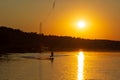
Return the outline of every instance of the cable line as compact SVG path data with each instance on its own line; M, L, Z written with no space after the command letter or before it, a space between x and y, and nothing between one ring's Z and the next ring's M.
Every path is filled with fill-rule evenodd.
M40 30L39 34L42 34L42 29L43 23L45 23L51 15L54 10L56 6L56 1L58 0L54 0L52 3L51 8L48 13L44 19L40 21L40 23L39 28L40 26L39 30L40 28L39 32ZM49 1L50 3L50 0Z

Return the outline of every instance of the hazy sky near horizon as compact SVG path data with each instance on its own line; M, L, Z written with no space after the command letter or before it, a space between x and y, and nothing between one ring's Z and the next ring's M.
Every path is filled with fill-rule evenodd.
M39 23L42 22L42 32L45 34L50 35L69 36L81 37L85 38L94 39L105 39L116 40L120 40L120 0L56 0L54 8L53 9L54 1L55 0L0 0L0 26L7 26L13 28L20 29L27 32L39 32ZM86 24L85 28L81 29L78 28L76 24L79 21L84 21Z

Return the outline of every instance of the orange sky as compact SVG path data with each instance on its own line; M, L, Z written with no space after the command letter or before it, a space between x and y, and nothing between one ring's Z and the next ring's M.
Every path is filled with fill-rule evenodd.
M1 9L0 18L0 25L9 26L13 28L21 29L21 30L29 32L39 32L39 25L40 21L41 21L43 25L42 27L42 31L44 34L51 35L70 36L80 37L92 39L105 39L116 40L120 40L119 32L120 28L120 4L119 6L120 0L56 0L54 9L52 9L54 1L55 0L18 0L1 0L0 3L0 11ZM79 20L81 20L85 21L86 25L85 28L81 29L76 26L76 25Z

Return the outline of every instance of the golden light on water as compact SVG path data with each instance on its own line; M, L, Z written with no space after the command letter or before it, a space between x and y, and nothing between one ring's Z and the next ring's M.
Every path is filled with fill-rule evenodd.
M84 66L84 52L80 51L78 55L78 80L83 80L83 76Z

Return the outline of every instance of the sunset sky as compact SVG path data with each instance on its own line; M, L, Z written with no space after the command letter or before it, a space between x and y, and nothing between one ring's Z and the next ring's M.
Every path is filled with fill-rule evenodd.
M13 28L20 29L27 32L39 32L39 25L41 21L42 23L42 31L44 34L51 35L67 36L80 37L90 39L105 39L116 40L120 40L120 0L56 0L54 5L54 0L0 0L0 26L7 26ZM79 28L77 24L79 21L83 21L85 23L85 27L83 28Z

